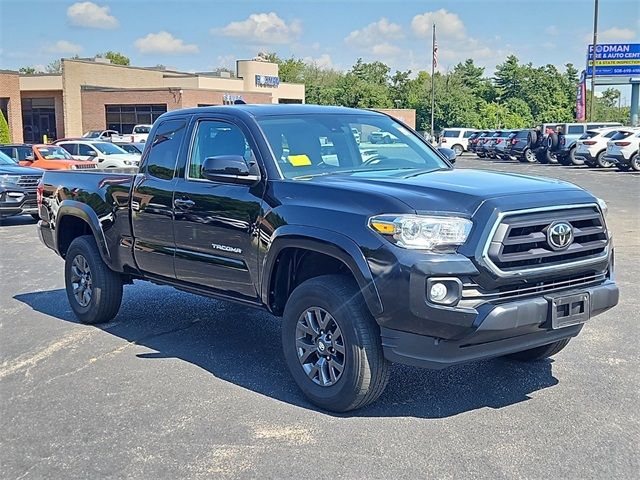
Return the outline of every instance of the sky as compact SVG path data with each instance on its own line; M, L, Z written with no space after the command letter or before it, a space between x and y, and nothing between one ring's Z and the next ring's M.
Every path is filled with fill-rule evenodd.
M381 60L395 70L429 70L431 59L431 24L436 22L440 70L445 71L466 58L471 58L489 74L510 54L535 65L572 63L581 69L585 63L586 47L591 41L593 22L593 0L524 1L452 0L445 2L389 0L295 0L234 0L97 0L93 1L29 0L0 0L0 69L16 69L27 65L42 68L53 60L74 55L89 57L106 50L122 51L137 66L164 65L186 71L209 71L219 67L233 68L235 60L252 58L260 51L272 51L284 58L293 56L346 71L360 57L367 61ZM632 0L600 0L599 42L640 42L640 2Z

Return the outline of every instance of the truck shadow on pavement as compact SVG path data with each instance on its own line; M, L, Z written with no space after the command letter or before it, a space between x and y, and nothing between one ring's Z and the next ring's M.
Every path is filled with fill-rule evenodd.
M133 286L126 286L122 307L117 317L110 323L94 327L124 340L135 348L125 350L122 354L133 355L146 360L175 358L198 366L216 377L281 402L313 410L319 411L303 397L287 371L281 349L279 320L266 312L181 292L168 287L159 287L137 281ZM528 400L530 394L559 383L552 373L552 361L546 360L526 364L504 359L496 359L435 371L430 371L394 364L389 385L378 401L366 408L345 414L324 413L338 417L381 417L408 416L427 419L444 418L482 408L498 409ZM64 289L15 295L15 299L28 305L34 310L66 322L78 323L69 306ZM140 353L136 346L145 347L153 351ZM117 361L118 356L106 358L102 361ZM94 351L96 357L105 352Z

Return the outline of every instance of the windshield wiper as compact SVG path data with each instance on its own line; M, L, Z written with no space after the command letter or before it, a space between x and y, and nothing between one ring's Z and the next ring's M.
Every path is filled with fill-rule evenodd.
M349 173L350 174L355 173L372 172L383 171L406 170L415 170L415 167L398 167L392 168L388 168L366 169L359 169L343 170L319 173L317 174L297 176L298 177L292 177L292 179L304 179L309 178L322 177L337 174Z

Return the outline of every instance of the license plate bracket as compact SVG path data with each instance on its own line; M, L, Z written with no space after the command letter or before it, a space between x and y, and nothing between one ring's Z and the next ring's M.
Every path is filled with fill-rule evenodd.
M571 295L548 297L551 313L551 329L557 329L584 323L590 319L590 298L589 293L585 292Z

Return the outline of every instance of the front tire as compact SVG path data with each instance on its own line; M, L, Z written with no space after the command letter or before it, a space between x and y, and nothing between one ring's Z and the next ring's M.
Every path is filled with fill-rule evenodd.
M285 360L295 382L309 400L320 408L340 412L358 409L375 401L385 389L389 376L389 362L384 358L379 327L370 313L353 279L339 275L327 275L306 280L294 290L285 307L282 325L282 341Z
M74 239L68 249L65 256L65 280L67 296L71 307L75 314L82 323L89 324L97 324L107 322L115 317L120 307L122 298L122 280L120 275L108 268L103 261L93 236L87 235Z
M567 339L561 340L548 345L545 345L531 349L518 352L507 355L507 357L516 360L525 362L538 360L550 357L560 352L564 348L566 347L570 340L568 337Z

